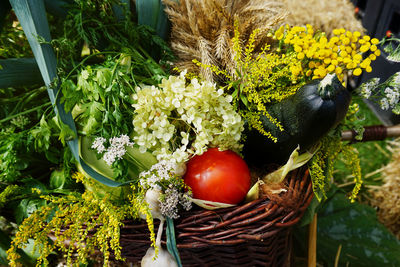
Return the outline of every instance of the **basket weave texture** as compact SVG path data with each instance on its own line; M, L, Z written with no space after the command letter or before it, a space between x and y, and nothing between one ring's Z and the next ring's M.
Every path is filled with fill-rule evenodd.
M267 197L239 206L211 211L202 209L194 209L190 211L181 213L181 217L175 221L175 230L177 245L183 266L288 266L291 247L291 229L301 218L312 199L313 193L308 170L304 167L290 173L285 181L287 191L272 199ZM128 262L139 262L144 255L150 244L149 237L149 232L145 223L126 221L124 226L121 230L120 240L122 249L122 256L126 258ZM165 247L165 235L163 244ZM159 226L155 222L155 227Z

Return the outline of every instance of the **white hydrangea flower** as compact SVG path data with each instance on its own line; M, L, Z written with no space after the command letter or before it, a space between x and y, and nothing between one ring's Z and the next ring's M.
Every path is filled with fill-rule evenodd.
M133 120L135 135L134 140L139 146L141 153L150 150L160 160L168 159L177 162L186 162L192 154L202 154L207 147L219 147L223 149L230 149L238 151L242 148L239 142L243 129L243 122L240 115L236 112L231 104L232 96L224 96L222 88L217 89L214 83L192 79L190 84L186 84L185 71L179 76L172 76L162 81L158 88L151 86L142 86L136 90L137 93L132 97L138 101L133 105L136 114Z

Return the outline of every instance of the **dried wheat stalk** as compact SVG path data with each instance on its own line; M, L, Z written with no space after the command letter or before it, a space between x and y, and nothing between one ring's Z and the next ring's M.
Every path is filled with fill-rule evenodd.
M195 59L204 64L213 64L234 74L235 65L234 58L234 53L231 40L234 35L234 23L236 18L239 23L240 42L245 45L252 31L258 28L260 32L255 44L256 46L256 51L267 42L266 32L270 30L274 26L282 22L286 15L281 3L277 1L253 0L238 0L234 1L222 0L181 0L178 2L171 0L163 0L166 7L166 11L172 23L171 40L171 46L179 59L176 65L179 69L186 69L191 72L199 73L208 80L213 80L213 75L210 70L201 68L201 69L191 61Z

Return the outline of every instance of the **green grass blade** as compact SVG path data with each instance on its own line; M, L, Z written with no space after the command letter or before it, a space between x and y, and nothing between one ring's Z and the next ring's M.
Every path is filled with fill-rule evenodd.
M0 60L0 88L17 87L36 85L43 85L44 83L35 59L33 58L14 58L10 59L4 59Z

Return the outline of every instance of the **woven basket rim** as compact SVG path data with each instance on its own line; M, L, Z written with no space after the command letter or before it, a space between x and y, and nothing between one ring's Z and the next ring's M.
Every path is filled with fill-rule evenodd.
M296 203L296 207L285 207L283 203L279 203L266 197L233 207L214 210L196 209L188 211L182 212L180 218L175 220L175 230L177 245L178 249L193 248L205 248L209 246L220 245L229 246L248 242L264 240L280 231L289 228L298 223L311 201L313 196L312 186L307 168L303 167L289 173L285 181L288 189L285 194L286 198L280 199L292 199L292 202ZM120 238L122 247L125 243L137 242L150 245L149 234L145 221L133 221L127 220L121 230ZM165 230L162 240L162 244L166 245ZM155 220L154 227L158 227L158 220Z

